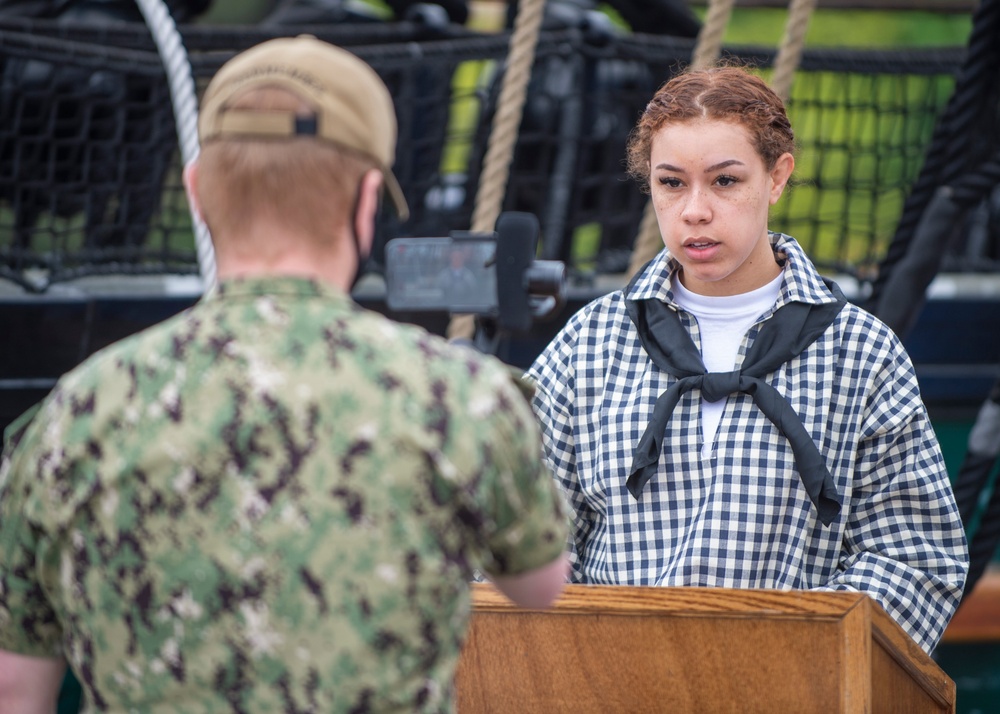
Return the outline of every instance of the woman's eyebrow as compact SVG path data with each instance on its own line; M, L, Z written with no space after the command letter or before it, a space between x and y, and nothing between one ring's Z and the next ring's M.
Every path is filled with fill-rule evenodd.
M743 166L744 163L736 159L728 159L706 168L704 173L710 173L730 166L737 165ZM655 168L679 173L686 173L685 169L666 163L660 163L655 166Z
M737 165L744 166L743 162L735 159L730 159L716 164L705 169L705 173L710 173L733 165Z

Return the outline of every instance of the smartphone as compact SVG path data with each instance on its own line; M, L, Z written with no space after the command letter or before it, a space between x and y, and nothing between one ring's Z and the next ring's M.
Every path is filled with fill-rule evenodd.
M472 234L466 237L439 237L397 238L387 242L385 252L387 302L389 309L403 311L439 311L494 316L498 313L496 257L497 240L495 234L483 235Z

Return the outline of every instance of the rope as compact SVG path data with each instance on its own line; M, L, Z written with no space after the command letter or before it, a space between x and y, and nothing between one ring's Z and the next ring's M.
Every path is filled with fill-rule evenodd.
M788 101L791 86L794 73L799 66L805 42L805 36L811 15L817 4L817 0L791 0L789 8L789 15L785 28L784 34L775 63L774 72L771 83L772 88L784 103Z
M698 34L692 57L692 68L697 69L707 68L715 64L721 55L723 39L736 0L710 0L704 23Z
M698 35L692 57L692 69L699 69L709 67L715 64L721 55L724 35L736 0L710 0L704 23ZM652 203L647 200L627 270L626 279L630 279L638 270L662 250L663 244Z
M628 265L626 278L630 279L663 248L663 243L652 202L647 200L640 223L638 235Z
M510 41L507 66L503 76L497 103L497 110L490 133L471 221L471 232L492 233L501 211L530 78L543 17L545 0L522 0L519 4ZM447 332L447 337L471 339L475 331L475 321L471 315L456 315L451 318Z
M168 79L182 160L186 164L195 159L199 152L197 129L198 101L191 66L181 36L164 0L136 0L156 45ZM215 258L210 236L207 227L194 212L192 206L192 223L194 230L198 263L204 289L211 287L215 281Z

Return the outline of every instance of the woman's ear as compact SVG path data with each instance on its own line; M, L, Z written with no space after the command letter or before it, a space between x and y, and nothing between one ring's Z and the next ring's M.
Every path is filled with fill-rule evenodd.
M775 204L781 196L794 169L794 158L792 154L786 152L779 157L775 163L774 167L769 172L772 182L769 200L771 205Z
M369 255L372 249L375 231L375 220L379 209L383 178L382 173L376 169L371 169L362 176L357 208L354 218L355 223L354 228L359 244L359 249L365 257Z

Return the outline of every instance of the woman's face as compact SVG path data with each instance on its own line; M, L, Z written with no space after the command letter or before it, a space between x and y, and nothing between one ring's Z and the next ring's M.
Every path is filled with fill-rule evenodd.
M736 295L761 287L776 277L780 270L774 259L767 235L768 209L780 197L794 166L792 154L783 154L770 172L752 144L747 130L737 122L699 119L665 125L653 136L650 154L650 183L651 197L665 246L682 267L681 281L692 292L713 296Z

